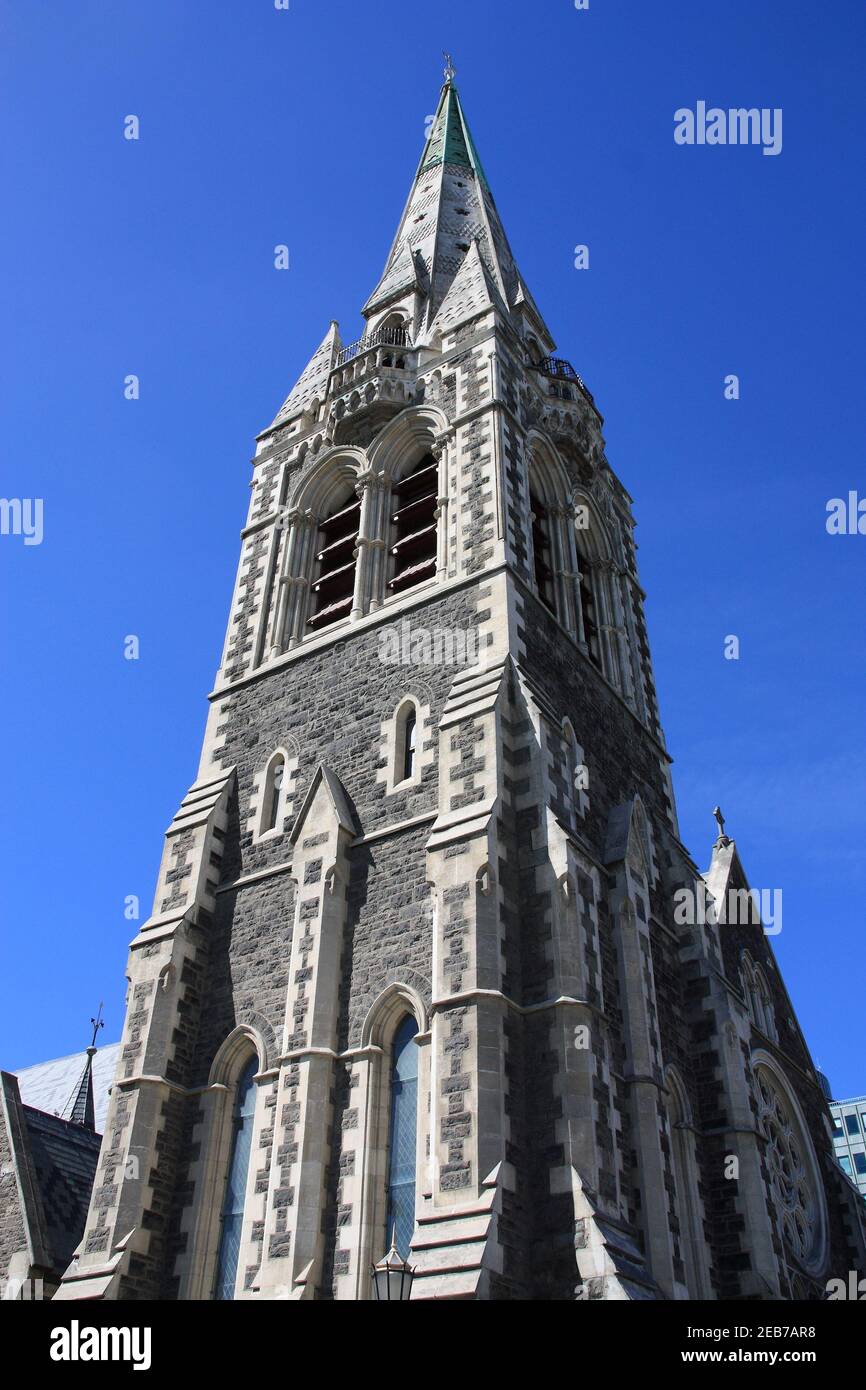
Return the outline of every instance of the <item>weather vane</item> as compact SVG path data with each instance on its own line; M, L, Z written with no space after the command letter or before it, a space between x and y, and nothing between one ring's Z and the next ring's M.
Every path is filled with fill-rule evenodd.
M451 54L443 50L443 55L446 65L444 72L444 76L447 83L451 83L456 74Z
M91 1017L91 1023L93 1026L93 1035L91 1043L91 1047L95 1047L97 1034L99 1029L104 1027L104 1022L102 1019L103 1001L100 1002L96 1018Z

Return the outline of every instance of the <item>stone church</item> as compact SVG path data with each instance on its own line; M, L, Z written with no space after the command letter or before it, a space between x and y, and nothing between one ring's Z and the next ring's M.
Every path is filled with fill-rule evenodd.
M744 867L722 821L704 873L681 843L638 578L631 497L606 460L602 414L588 387L557 348L513 256L450 69L382 275L363 307L364 336L345 345L334 320L271 424L258 436L237 578L197 774L168 829L152 914L130 946L126 1023L85 1227L57 1299L370 1299L373 1268L393 1243L414 1272L411 1299L821 1299L828 1280L865 1267L862 1200L835 1163L826 1101L766 934L754 913L729 913L728 902L750 901Z

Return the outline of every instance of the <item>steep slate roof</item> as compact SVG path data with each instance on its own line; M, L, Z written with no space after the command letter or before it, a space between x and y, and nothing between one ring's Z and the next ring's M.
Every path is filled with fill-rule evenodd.
M325 336L287 397L269 428L273 428L277 425L304 411L317 396L321 400L326 394L328 379L341 344L338 326L333 320Z
M86 1050L79 1053L34 1065L16 1072L22 1101L25 1106L54 1115L70 1117L87 1060ZM121 1043L99 1047L93 1060L94 1125L97 1135L103 1132L108 1109L109 1095L121 1049Z
M477 239L474 239L437 313L432 326L433 331L445 332L452 324L488 307L492 304L507 311L498 289L493 282L481 256Z
M25 1105L22 1110L29 1143L30 1160L42 1202L46 1238L53 1268L59 1273L64 1271L82 1237L101 1144L101 1136L93 1131Z

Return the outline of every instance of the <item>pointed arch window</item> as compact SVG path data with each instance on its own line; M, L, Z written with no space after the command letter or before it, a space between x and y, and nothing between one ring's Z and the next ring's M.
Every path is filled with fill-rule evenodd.
M396 1246L403 1259L408 1257L415 1224L417 1106L419 1055L416 1039L418 1028L414 1017L407 1015L400 1024L394 1036L391 1057L391 1094L387 1179L387 1211L386 1232L389 1238L392 1231L396 1231Z
M220 1221L221 1227L214 1298L219 1301L234 1300L241 1245L245 1200L253 1133L256 1091L254 1079L259 1067L257 1056L248 1061L239 1078L232 1115L232 1133L228 1173Z
M319 630L349 615L353 606L357 563L356 551L360 525L361 503L355 493L344 489L320 522L315 553L315 576L312 583L311 613L306 622L312 630Z
M433 455L429 453L422 457L414 467L392 487L392 503L390 516L391 534L389 552L392 562L392 575L387 588L393 593L402 592L432 577L436 569L437 551L438 464Z
M695 1139L687 1093L677 1073L671 1067L666 1074L667 1097L666 1106L671 1138L671 1157L674 1182L673 1205L679 1231L679 1248L685 1283L689 1296L694 1299L706 1299L712 1296L708 1252L703 1227L703 1209L700 1194Z
M421 703L415 695L406 693L382 728L384 739L380 749L383 759L378 779L385 782L388 795L420 786L424 767L430 763L432 755L425 743L425 736L429 731L429 706Z
M774 1012L769 988L762 970L757 966L748 952L743 953L740 970L741 985L752 1024L773 1041L777 1041Z

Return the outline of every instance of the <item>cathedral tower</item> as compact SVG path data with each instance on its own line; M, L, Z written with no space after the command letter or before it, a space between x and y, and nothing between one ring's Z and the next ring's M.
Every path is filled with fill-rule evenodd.
M715 920L746 881L733 842L721 829L705 876L680 842L637 573L631 498L607 461L598 404L554 342L517 266L449 71L384 271L363 307L364 336L345 345L334 321L257 446L237 580L198 773L168 830L152 915L132 943L123 1047L84 1238L59 1298L366 1298L391 1232L415 1271L412 1298L818 1298L828 1277L865 1265L856 1195L835 1165L824 1097L761 923Z

